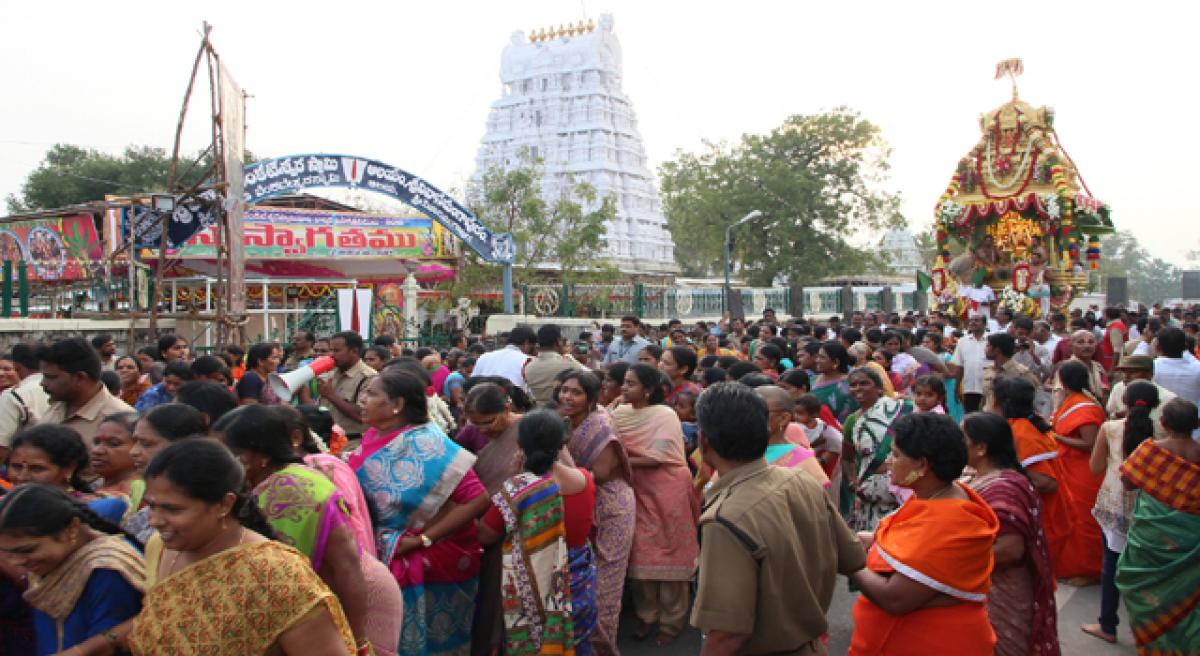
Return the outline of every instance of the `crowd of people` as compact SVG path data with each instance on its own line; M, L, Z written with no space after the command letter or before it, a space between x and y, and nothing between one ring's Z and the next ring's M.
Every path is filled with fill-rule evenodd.
M1112 307L1035 320L999 310L962 319L941 314L861 312L825 319L781 318L768 308L759 319L651 325L631 315L570 337L560 325L521 326L486 340L455 333L448 348L408 348L391 336L295 332L287 344L230 345L194 358L187 340L174 334L123 355L111 335L14 345L0 360L0 654L616 654L621 607L632 605L633 637L667 647L689 623L704 632L704 654L827 653L828 611L837 584L856 591L850 654L1059 654L1055 585L1101 585L1098 621L1080 630L1114 643L1122 599L1141 653L1197 653L1200 618L1200 384L1196 308L1133 313ZM332 369L284 395L274 379L328 356Z

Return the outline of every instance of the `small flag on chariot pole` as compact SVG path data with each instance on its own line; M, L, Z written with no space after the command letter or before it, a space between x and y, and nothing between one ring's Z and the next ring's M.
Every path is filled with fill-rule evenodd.
M1000 61L996 66L995 79L999 79L1005 76L1009 77L1012 83L1014 101L1017 97L1016 77L1022 75L1023 71L1023 61L1019 58L1013 58Z

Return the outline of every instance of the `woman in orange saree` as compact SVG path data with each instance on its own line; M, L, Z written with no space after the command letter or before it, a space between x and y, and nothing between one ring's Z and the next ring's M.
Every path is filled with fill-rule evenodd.
M1041 497L1042 507L1041 521L1052 565L1062 567L1062 555L1076 523L1072 492L1064 483L1066 476L1063 462L1059 457L1059 446L1054 438L1051 425L1034 410L1036 391L1033 385L1024 378L997 378L993 385L994 412L1006 418L1012 430L1018 460L1029 476L1030 481Z
M658 647L672 643L682 630L689 603L688 584L694 573L698 551L697 531L698 503L692 492L692 477L686 461L681 425L674 411L663 404L664 395L661 372L649 365L637 364L628 369L622 389L625 403L613 412L614 424L634 472L633 483L636 508L636 521L628 573L634 584L635 609L641 623L637 635L646 637L655 624L659 625Z
M1074 585L1084 585L1099 580L1102 568L1103 552L1103 534L1091 513L1104 477L1093 474L1090 465L1091 451L1100 427L1106 419L1105 413L1090 389L1088 368L1081 363L1067 361L1060 366L1059 374L1066 396L1052 419L1056 439L1059 443L1058 460L1062 463L1064 478L1058 482L1070 490L1074 526L1053 563L1055 576Z
M853 655L923 656L930 654L953 654L957 656L992 656L996 641L985 603L993 567L993 547L1000 523L988 504L974 491L955 482L967 463L967 450L961 430L947 415L925 413L902 416L891 425L895 435L892 446L891 473L896 483L914 490L914 495L895 512L880 521L871 539L866 568L849 577L863 591L854 607L854 630L849 653Z

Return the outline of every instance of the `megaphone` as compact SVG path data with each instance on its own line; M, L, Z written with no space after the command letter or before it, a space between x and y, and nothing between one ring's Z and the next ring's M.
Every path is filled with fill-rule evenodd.
M331 356L323 356L315 359L306 365L284 374L273 373L269 374L269 384L272 390L283 403L290 402L295 392L318 376L332 370L336 364Z

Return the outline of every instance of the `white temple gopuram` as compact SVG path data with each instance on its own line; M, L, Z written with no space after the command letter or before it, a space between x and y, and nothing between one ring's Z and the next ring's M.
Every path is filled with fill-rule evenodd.
M918 270L923 270L926 265L915 237L912 232L904 228L892 228L885 233L880 242L879 250L895 275L912 279Z
M618 217L607 227L606 252L613 264L627 274L661 276L679 272L674 260L673 243L662 210L655 179L649 168L631 101L622 91L622 57L611 15L601 15L598 26L593 21L531 33L515 32L503 53L501 67L502 97L492 104L476 161L475 183L492 167L519 166L522 148L543 161L543 196L549 203L558 198L569 176L596 187L600 197L615 195Z

